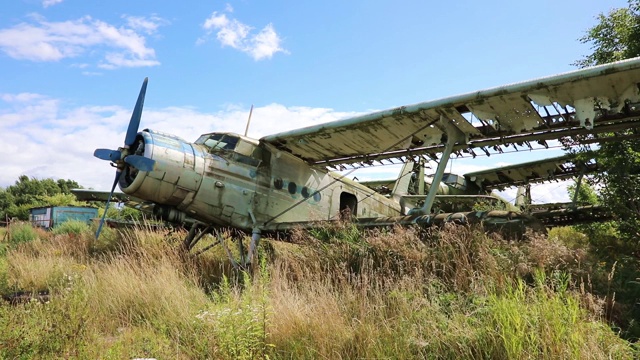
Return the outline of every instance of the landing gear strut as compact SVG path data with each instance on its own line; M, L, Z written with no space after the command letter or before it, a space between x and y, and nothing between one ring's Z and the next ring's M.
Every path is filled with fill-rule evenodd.
M187 252L191 251L196 244L207 234L212 232L213 228L210 225L202 230L198 230L205 225L200 223L196 222L191 226L189 231L182 244L182 249Z
M249 271L253 258L257 250L261 236L261 231L258 227L253 229L250 245L247 254L245 249L242 237L237 238L239 258L237 261L227 246L221 233L216 230L213 226L195 222L191 227L188 233L182 243L182 249L186 252L191 252L197 244L205 235L210 234L215 238L213 243L204 247L192 254L197 256L219 244L223 247L231 263L236 270Z

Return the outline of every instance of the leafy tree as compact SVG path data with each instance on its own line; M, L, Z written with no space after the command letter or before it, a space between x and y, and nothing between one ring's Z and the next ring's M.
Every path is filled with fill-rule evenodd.
M42 196L52 195L62 192L54 180L50 179L39 180L35 178L30 178L23 174L15 183L7 188L7 191L14 196L14 202L16 205L33 204L38 203L38 198Z
M15 200L12 194L4 189L0 188L0 209L5 209L15 203Z
M592 177L592 184L597 184L600 203L608 208L616 217L616 221L610 223L586 225L581 228L588 236L596 256L607 268L616 269L614 277L612 271L604 276L596 272L593 277L596 288L606 288L606 293L614 293L620 312L617 322L622 327L621 336L637 340L640 336L640 329L636 319L640 318L640 311L637 306L637 300L640 296L640 288L636 283L640 275L638 258L634 256L640 249L640 147L640 141L631 136L626 140L601 143L598 153L598 161L604 171ZM598 14L598 23L587 31L581 42L591 44L593 52L574 64L582 67L602 64L634 57L640 56L640 0L629 0L627 8L613 9L607 14ZM635 135L633 129L616 135ZM601 287L597 285L600 276Z
M578 195L576 201L578 204L591 205L595 205L599 204L598 195L596 191L593 187L589 185L589 181L585 178L583 182L578 190ZM576 190L577 184L572 184L567 187L570 199L574 199Z
M616 225L620 235L627 244L638 247L640 223L640 183L638 178L635 174L640 174L640 141L633 139L628 140L607 142L600 145L598 161L604 171L591 179L592 184L598 184L600 198L600 202L609 208L617 217ZM597 16L598 23L589 29L579 41L592 45L592 53L577 61L575 65L583 67L601 64L633 57L640 56L640 0L629 0L628 7L611 10L607 15L602 13ZM617 135L632 135L632 130Z
M68 180L58 179L57 184L63 194L71 194L70 190L74 189L78 189L83 188L77 182L72 180Z
M112 220L133 221L143 221L143 213L139 210L129 207L125 206L121 206L121 204L114 203L110 203L107 212L107 218ZM101 217L105 211L103 206L99 211L98 215Z
M581 224L573 226L575 229L588 236L589 243L594 246L596 251L604 249L611 249L611 244L616 242L617 238L619 237L616 223L609 221L610 222ZM577 203L581 205L601 205L598 192L588 183L594 181L584 178L583 182L578 190ZM576 185L568 185L568 191L571 199L573 199L576 191Z
M15 200L12 194L4 189L0 188L0 222L5 221L6 217L8 216L7 211L11 206L15 206Z
M23 174L13 185L9 186L5 189L0 189L0 221L4 221L5 217L23 220L28 220L29 216L29 210L34 207L47 206L86 206L86 203L77 201L70 190L76 188L83 188L76 181L60 179L56 180L50 179L42 179L30 178ZM127 220L142 220L142 213L138 210L130 208L123 208L117 207L112 203L108 211L107 217L114 219Z
M68 193L57 193L59 194L43 196L38 199L46 205L43 206L86 206L86 203L84 202L77 201L75 195Z
M29 213L29 209L34 207L51 205L55 206L78 205L83 204L76 201L70 191L72 188L82 188L76 181L70 180L37 179L22 175L13 185L9 186L5 189L0 189L0 219L11 218L16 218L22 220L28 220Z
M630 0L627 8L612 9L607 15L602 13L597 16L598 24L587 30L586 35L579 39L581 42L591 44L593 52L582 59L575 62L574 65L581 67L585 67L617 61L638 56L640 52L640 7L640 0Z

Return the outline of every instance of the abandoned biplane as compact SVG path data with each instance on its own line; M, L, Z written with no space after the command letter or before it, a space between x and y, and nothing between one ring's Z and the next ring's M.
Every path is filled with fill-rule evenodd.
M524 151L545 148L551 140L570 139L577 144L616 140L614 134L637 128L640 124L640 58L638 58L534 80L368 114L263 137L258 140L231 133L221 132L205 133L192 143L175 136L148 129L138 132L147 85L144 81L126 133L124 145L116 150L96 149L94 156L112 162L116 172L110 196L118 184L124 193L152 205L154 213L165 220L179 222L188 217L197 220L185 241L186 248L191 248L204 232L197 226L236 228L253 233L247 259L251 259L262 233L289 229L337 219L346 211L360 224L422 223L427 224L452 219L503 217L507 221L526 222L528 218L521 214L432 214L432 207L448 161L452 154L467 156L500 154L508 147ZM330 170L365 167L391 159L412 160L427 156L438 160L431 187L419 206L406 210L396 198L386 196Z

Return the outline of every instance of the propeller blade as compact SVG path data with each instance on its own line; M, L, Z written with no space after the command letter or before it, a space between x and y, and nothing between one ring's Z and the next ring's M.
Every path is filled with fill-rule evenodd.
M148 78L145 78L142 85L135 107L133 112L131 118L127 131L124 144L127 146L133 145L136 136L138 132L144 102L148 80Z
M142 113L148 80L146 77L144 80L129 123L124 142L125 148L124 152L125 156L129 152L128 148L134 144L137 135ZM109 160L117 163L118 171L117 169L113 185L105 206L105 210L96 232L96 240L101 232L110 202L121 175L122 163L120 161L123 155L120 150L98 149L94 151L94 156L104 160ZM152 171L156 161L137 155L129 155L124 158L125 162L141 171Z
M110 201L114 192L115 188L119 181L120 177L122 173L120 170L117 170L113 185L110 193L105 206L105 210L99 224L98 228L96 232L96 239L98 239L102 229L107 212Z
M143 156L137 155L130 155L125 157L124 161L128 164L132 166L141 171L154 171L155 160L150 159Z
M120 159L121 155L120 151L107 149L96 149L94 152L94 156L100 159L110 161L114 161L114 162Z

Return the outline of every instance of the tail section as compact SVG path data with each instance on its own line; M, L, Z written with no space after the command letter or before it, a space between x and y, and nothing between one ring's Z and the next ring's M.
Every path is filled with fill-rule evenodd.
M515 206L519 208L524 212L528 212L530 206L532 202L531 197L531 188L529 184L518 187L515 202Z

